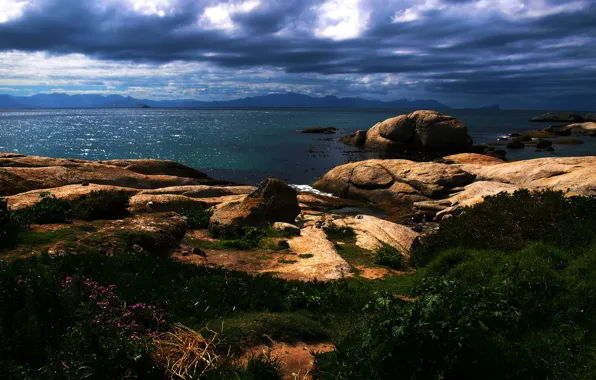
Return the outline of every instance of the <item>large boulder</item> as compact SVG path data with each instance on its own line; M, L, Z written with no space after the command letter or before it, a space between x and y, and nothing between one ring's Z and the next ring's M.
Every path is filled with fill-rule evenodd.
M415 162L407 160L392 159L390 160L369 160L342 165L333 169L318 180L314 185L316 189L346 198L367 200L380 203L385 202L408 203L426 200L447 195L459 187L464 186L472 182L475 176L457 167L447 164L432 162Z
M467 132L467 128L463 123L451 116L445 115L435 111L421 110L405 115L401 115L376 124L367 132L364 146L370 149L386 151L397 151L407 149L419 149L444 152L459 152L468 151L472 146L472 141ZM362 134L354 135L343 141L351 144L362 143Z
M215 236L239 234L246 226L264 227L277 222L282 222L293 223L300 212L297 198L298 192L280 180L272 178L267 178L252 192L243 200L239 202L232 202L220 205L215 211L210 220L209 229Z

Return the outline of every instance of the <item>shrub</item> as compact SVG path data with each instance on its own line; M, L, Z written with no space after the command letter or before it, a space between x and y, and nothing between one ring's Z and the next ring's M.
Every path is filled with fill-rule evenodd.
M376 249L375 254L375 264L386 266L394 269L399 270L403 269L404 264L404 260L402 254L395 248L383 242L380 247Z
M328 228L324 230L329 240L335 241L354 242L356 238L356 234L353 228L349 227L342 228L338 227L334 228Z
M195 229L207 229L209 225L209 221L213 213L209 210L197 209L184 209L180 212L182 216L186 217L187 223L188 228Z
M12 212L10 208L8 207L7 200L1 197L0 198L0 248L4 248L13 244L20 229L19 223L15 220Z
M365 308L371 317L359 327L359 332L345 335L336 345L336 351L329 354L317 355L315 377L319 379L411 379L518 378L524 365L523 360L515 356L516 347L504 347L500 341L517 322L516 310L501 296L481 288L467 289L454 281L433 280L425 282L420 290L422 296L409 307L404 307L403 302L389 295L383 296Z
M122 190L116 191L98 190L82 196L77 200L72 202L73 213L75 218L88 221L102 219L122 219L128 215L129 197L127 193Z
M23 225L28 226L32 224L72 223L72 216L71 205L68 200L58 199L53 195L48 192L41 192L39 196L40 199L37 203L30 207L19 210L15 213L15 215Z
M533 193L527 190L519 190L512 194L502 193L485 198L484 202L466 209L459 216L442 222L439 230L424 236L412 247L410 263L416 266L422 266L429 262L439 251L452 248L463 247L475 249L488 249L497 248L504 251L515 251L533 242L542 241L563 248L569 248L586 246L596 242L596 197L586 197L580 196L566 197L563 192L550 190Z

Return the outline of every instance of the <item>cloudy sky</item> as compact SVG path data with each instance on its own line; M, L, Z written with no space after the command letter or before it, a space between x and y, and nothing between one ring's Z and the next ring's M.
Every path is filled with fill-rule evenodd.
M0 0L0 93L22 95L44 92L119 94L152 99L189 98L203 100L221 100L286 91L315 95L357 96L382 100L433 98L454 107L478 106L497 103L510 108L551 107L559 102L580 103L596 97L596 0L206 0Z

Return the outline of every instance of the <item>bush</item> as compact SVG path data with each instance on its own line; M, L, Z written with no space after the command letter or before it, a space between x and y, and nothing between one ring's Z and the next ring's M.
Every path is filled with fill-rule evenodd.
M486 379L521 378L533 378L544 378L542 372L525 373L523 357L516 355L516 346L502 346L502 341L517 323L517 311L502 296L482 288L467 289L454 281L429 280L425 282L420 290L422 296L409 307L404 307L403 302L388 295L379 298L365 309L372 317L360 326L361 332L357 334L348 334L336 344L336 352L317 356L315 377L321 379Z
M580 196L566 197L563 192L550 190L533 193L527 190L519 190L512 194L502 193L485 198L484 202L466 209L459 216L442 222L439 231L423 236L412 248L410 263L415 266L422 266L429 262L440 251L460 247L476 249L488 249L497 248L504 251L513 251L518 250L533 242L541 241L563 248L584 247L596 242L596 197L586 197Z
M0 248L4 248L10 246L15 242L16 236L20 229L20 224L15 220L12 212L10 208L8 207L7 200L1 197L0 198Z
M72 223L72 216L71 205L68 200L58 199L53 195L48 192L41 192L39 196L40 199L37 203L30 207L19 210L14 213L21 223L26 226L33 224Z
M375 264L381 265L389 267L393 269L399 270L403 269L404 264L404 260L402 254L395 248L383 242L380 247L375 251Z
M188 228L195 229L207 229L209 225L209 221L213 213L209 210L195 209L184 209L181 211L181 215L187 218L187 224Z
M157 259L141 254L121 254L107 257L100 252L56 257L44 256L6 262L0 260L0 372L7 378L35 378L41 376L50 379L73 378L163 378L164 369L149 359L152 348L151 334L158 326L160 331L174 323L181 323L187 326L204 326L211 321L235 317L247 312L293 313L297 310L308 309L313 317L331 313L348 315L352 310L362 308L371 295L364 289L353 286L346 282L326 283L287 281L269 276L253 276L243 273L183 264L171 259ZM211 374L205 378L222 379L261 379L264 373L273 376L273 372L261 371L272 367L263 363L253 363L246 368L234 367ZM165 323L156 324L159 309L148 306L163 306Z
M128 214L129 198L128 194L122 190L116 191L98 190L82 196L77 200L72 202L72 206L74 218L87 221L105 219L109 220L125 218Z
M343 228L328 228L324 230L329 240L335 241L354 242L356 239L356 234L353 228L349 227Z

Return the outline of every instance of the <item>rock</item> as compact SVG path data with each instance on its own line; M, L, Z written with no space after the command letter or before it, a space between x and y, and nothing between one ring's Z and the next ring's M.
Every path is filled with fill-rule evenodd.
M338 129L334 127L326 127L314 126L316 127L311 127L305 130L301 131L301 133L312 134L332 134L336 133Z
M5 156L0 159L0 196L12 195L32 190L53 188L84 183L115 186L138 189L151 189L171 186L192 185L210 185L225 184L226 182L214 180L193 169L167 161L163 164L158 160L128 160L110 161L111 164L89 161L70 159L59 159L31 156ZM156 174L142 174L137 171L151 172ZM185 176L173 176L174 172ZM167 175L159 172L162 168ZM133 170L128 170L130 166Z
M536 122L558 122L563 121L580 122L584 121L584 117L578 114L567 112L549 112L533 118L529 121Z
M553 152L555 151L554 147L550 146L545 149L547 152Z
M76 200L83 196L95 191L103 191L116 192L123 191L132 197L140 191L135 189L114 186L91 184L87 186L80 184L75 185L70 185L54 188L42 189L29 191L6 197L10 207L15 210L32 206L40 200L40 194L43 192L49 192L57 198L59 199Z
M209 179L208 175L191 167L169 160L145 159L129 159L127 160L114 160L100 161L97 163L117 166L133 172L149 175L166 175L189 178L202 179Z
M584 116L584 120L587 122L596 122L596 113L589 113Z
M418 163L406 160L390 159L388 160L369 160L342 165L333 169L318 180L313 186L319 190L350 199L363 199L375 202L405 203L425 200L429 198L450 193L453 188L466 185L474 181L474 176L454 166L432 162L422 162Z
M525 144L519 140L514 140L512 141L506 145L506 148L511 149L523 149L525 146Z
M357 234L357 245L365 249L374 250L384 243L396 248L402 255L409 256L409 251L414 241L418 238L419 234L405 226L367 215L360 215L357 217L351 217L344 219L346 225L353 228Z
M557 126L550 126L544 129L543 131L545 132L554 134L558 136L567 136L571 135L571 129L566 125L559 125Z
M583 157L552 157L510 162L492 166L471 165L465 164L460 166L463 170L476 175L476 181L489 181L510 184L520 187L539 188L554 188L564 190L570 189L573 193L588 195L596 195L596 172L594 168L596 164L596 157L591 156Z
M260 183L257 189L252 192L241 202L232 202L220 205L215 211L210 220L209 229L216 237L222 234L235 234L240 232L244 228L248 226L263 227L276 222L282 222L293 223L300 211L297 199L298 192L279 179L269 178Z
M532 137L528 134L525 134L514 140L515 141L527 142L531 142L532 141Z
M596 131L596 122L587 122L583 123L570 124L567 127L571 132L576 133L587 135L593 135Z
M435 111L418 111L405 115L401 115L376 124L367 132L365 146L370 149L386 151L397 151L405 149L422 149L436 151L466 151L472 148L472 141L467 132L467 127L462 123L453 117L445 115Z
M353 134L345 136L340 139L340 141L344 143L344 144L358 146L364 146L366 139L367 131L362 130L358 130Z
M584 144L584 141L577 139L562 139L554 142L554 144L563 145L577 145Z
M130 198L129 205L129 210L133 212L179 212L183 209L202 209L207 208L207 204L199 200L181 195L173 194L138 194Z
M253 186L219 186L197 185L189 185L185 186L177 186L146 190L141 191L140 194L156 195L163 194L181 195L192 198L209 198L222 197L234 195L243 195L248 194L257 188Z
M481 154L469 153L463 153L459 154L443 157L443 161L447 163L454 164L466 164L493 165L502 164L504 161L501 159L493 156ZM494 149L493 152L497 152Z
M537 149L547 149L547 148L552 146L552 141L540 139L537 143L536 146Z
M557 138L558 136L557 134L545 131L528 131L530 132L525 132L522 137L525 139L521 141L532 141L529 139L540 138Z
M272 227L274 229L288 234L294 236L300 236L300 228L295 225L289 223L279 222L275 222Z

